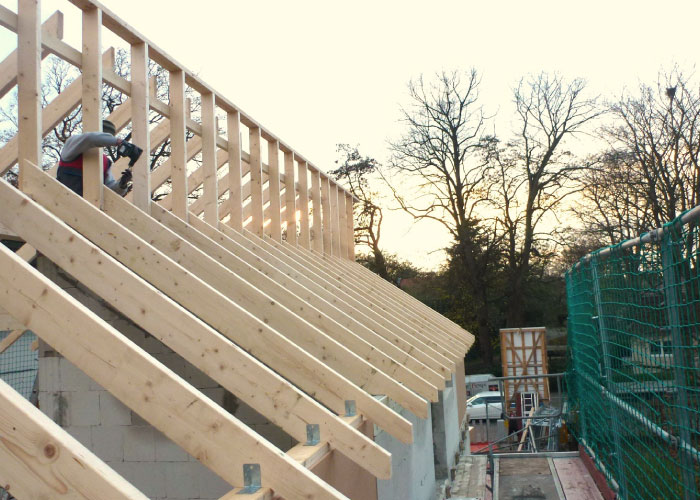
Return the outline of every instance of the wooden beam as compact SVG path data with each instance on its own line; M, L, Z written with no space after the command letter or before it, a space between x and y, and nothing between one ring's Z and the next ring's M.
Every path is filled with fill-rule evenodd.
M308 171L306 163L302 161L298 161L298 175L299 195L298 206L300 213L300 221L299 223L300 229L298 241L299 245L308 249L310 245L309 208L308 183Z
M0 64L0 98L4 97L17 83L18 69L18 50L16 49L9 54ZM43 37L48 35L60 39L63 37L63 14L59 11L55 11L42 25L41 33ZM43 49L41 52L41 59L43 59L50 53Z
M0 354L7 350L10 347L28 330L21 328L12 331L4 338L0 342Z
M418 394L429 400L437 399L437 389L361 337L329 317L328 303L310 294L291 280L287 279L280 283L281 273L274 273L274 278L251 267L249 263L230 252L196 229L187 225L159 207L153 207L153 215L162 224L198 249L201 254L186 245L179 245L176 251L170 238L159 239L157 224L149 224L147 220L139 227L133 224L134 216L120 221L142 238L147 236L154 245L234 302L242 303L241 295L247 298L247 311L266 320L269 325L346 377L374 394L386 394L406 408L423 418L427 417L427 408L423 402L396 385L396 380L403 383ZM256 292L266 298L255 305ZM272 305L270 299L282 306L277 312ZM204 225L191 218L192 224L200 227ZM294 291L304 294L299 297Z
M332 250L331 255L335 257L340 256L340 249L341 245L339 227L340 229L340 219L338 197L338 185L333 182L330 183L331 225L331 246Z
M340 242L340 252L339 257L346 260L349 250L347 228L347 221L346 200L344 191L338 189L338 201L339 221L339 225L338 229Z
M3 381L0 380L0 464L0 482L7 493L20 498L76 498L98 500L106 498L118 500L147 500L147 497L105 464L91 452Z
M26 326L113 395L190 454L233 486L243 486L243 463L260 463L267 486L288 498L311 497L343 498L337 492L277 449L223 409L131 342L44 276L2 246L0 253L0 305L17 312Z
M345 193L346 201L346 215L348 251L347 258L353 261L355 260L355 248L354 225L354 219L353 198L349 193Z
M456 324L427 306L410 295L397 288L359 264L344 262L340 265L347 266L351 273L363 282L373 284L382 289L381 293L394 298L403 304L405 308L419 313L435 324L458 337L469 346L474 343L474 337Z
M82 126L84 132L102 132L102 61L101 40L102 14L98 8L93 7L83 10L82 16ZM98 207L102 206L104 176L103 171L103 155L102 148L91 148L83 153L83 171L82 175L83 187L83 197L89 202Z
M81 91L82 77L79 76L43 110L42 117L42 135L49 133L63 117L77 107L81 100ZM0 149L0 175L4 175L12 166L18 162L18 156L19 152L18 148L19 138L19 133Z
M204 205L204 218L211 223L218 223L219 219L218 212L218 201L219 195L217 185L217 169L216 137L217 135L214 96L212 93L203 93L201 97L202 141L202 164L201 168L203 173L203 191L202 198Z
M288 263L298 271L305 274L313 281L318 283L331 294L336 295L363 312L381 327L376 332L395 343L398 336L403 347L417 356L427 356L426 361L432 360L437 362L439 371L445 376L445 380L450 380L454 364L450 357L446 357L429 345L419 333L413 330L409 331L383 316L373 309L373 298L356 294L353 290L345 285L345 278L336 271L318 266L324 263L322 259L314 256L310 257L306 251L287 245L280 245L269 239L269 243L275 251L285 255ZM227 235L234 237L231 233L224 230ZM245 230L242 234L247 238L248 234Z
M174 70L169 73L170 106L171 110L170 123L171 151L170 163L171 167L172 203L172 210L175 215L186 221L188 216L187 185L187 158L185 128L185 121L187 112L185 106L185 76L183 70Z
M41 129L42 122L41 117L42 110L41 97L41 40L40 17L40 0L19 0L17 25L18 29L18 47L17 51L18 65L18 131L19 143L18 150L19 158L40 165L41 161L41 144L42 140ZM24 173L20 167L18 181L20 189L24 189L26 183Z
M251 230L259 237L263 237L263 223L264 219L263 212L263 189L260 129L256 127L249 129L250 168L251 202L252 215Z
M23 325L17 320L11 314L4 310L5 309L0 308L0 331L5 331L21 329L23 328Z
M298 258L313 266L319 266L321 270L333 276L334 282L377 313L389 328L400 328L417 338L445 357L451 360L451 371L454 371L455 363L459 361L467 350L465 346L453 344L453 340L434 330L428 325L418 326L413 324L414 316L410 309L392 304L387 303L384 296L367 287L366 283L353 277L346 268L354 264L338 257L325 257L319 258L299 247L296 251Z
M282 241L281 201L279 162L279 143L276 141L268 141L268 166L270 213L270 236L277 241ZM219 221L210 224L216 227Z
M321 190L320 172L317 170L311 170L311 198L313 206L313 229L312 248L316 251L320 253L323 251L323 245L322 236L323 232L322 225Z
M311 291L324 298L327 302L331 303L384 339L404 352L404 356L409 355L407 366L424 378L440 388L444 388L444 381L451 379L451 370L447 368L450 361L411 335L389 324L383 324L379 315L337 287L322 273L317 273L301 264L292 253L292 247L271 241L259 242L257 238L252 237L248 231L236 232L220 224L219 227L226 237L208 234L220 244L236 254L241 255L239 248L245 248L255 255L256 259L250 264L255 266L262 272L271 272L270 270L259 266L260 261L269 262L276 269L285 273ZM345 325L354 332L360 334L362 331L353 321ZM381 348L395 359L405 359L385 346ZM438 372L443 378L442 385L433 380L432 371ZM336 321L343 323L344 316L335 316ZM239 247L231 247L229 240L235 242ZM414 358L421 363L414 365L410 358ZM202 231L202 225L195 222L197 228ZM430 368L426 373L420 364ZM380 346L373 341L373 345Z
M278 332L284 337L354 383L372 394L385 394L421 418L427 418L427 406L425 401L398 383L395 378L408 381L429 398L437 396L437 391L401 365L328 318L324 314L270 278L254 269L240 259L220 248L217 244L166 211L154 204L152 214L159 219L154 220L140 213L119 197L110 195L105 211L137 236L148 240L151 245L234 303ZM210 256L198 248L197 243L214 255ZM226 264L235 268L235 273L227 268Z
M131 90L132 142L145 151L133 167L133 203L144 212L149 213L151 197L150 166L150 154L151 150L149 126L149 100L148 65L149 61L148 52L148 46L144 43L131 44Z
M239 305L232 302L147 243L130 232L99 210L91 210L68 189L39 170L30 169L39 186L30 193L32 197L133 271L259 359L275 369L304 390L313 394L328 407L339 413L344 412L346 400L356 400L357 407L378 425L400 439L412 442L412 432L410 423L302 349L262 321L254 317ZM110 198L125 205L130 205L116 194ZM179 244L187 243L178 239Z
M52 215L34 203L22 204L28 198L11 194L0 201L4 217L13 217L13 222L36 245L44 249L47 257L136 324L171 348L186 360L299 441L306 440L306 424L319 424L322 436L338 449L382 478L388 477L391 468L389 454L359 433L348 427L326 409L237 346L111 258L76 232L62 224ZM123 204L127 204L115 194L106 191L105 206L109 208L111 198L117 198ZM10 190L9 186L0 185L0 193ZM131 210L147 217L130 204ZM52 227L50 234L41 228ZM75 255L83 255L87 258L75 259Z
M231 271L239 273L238 269L226 256L230 254L243 260L245 264L254 268L276 282L285 289L303 299L312 310L317 310L352 333L339 330L340 334L344 335L342 343L348 348L355 344L355 336L359 337L391 359L403 365L423 379L414 383L410 374L406 378L397 370L386 367L385 371L419 394L432 401L435 396L435 390L444 388L444 380L440 374L417 360L392 342L375 333L365 322L374 327L361 311L355 310L337 296L329 294L320 286L296 272L283 261L260 247L250 245L246 247L246 238L239 242L219 232L213 227L201 221L191 218L192 227L215 242L221 249L212 248L189 238L187 233L179 233L215 259L226 264ZM175 231L175 224L167 224L166 219L156 215L159 220ZM376 354L369 353L368 360ZM320 319L316 323L323 327ZM423 380L430 384L425 387ZM360 343L358 349L363 348Z
M332 255L331 225L332 217L331 209L332 211L330 196L330 179L326 176L322 176L321 181L321 199L322 213L323 235L323 253L327 255Z
M191 194L201 186L204 180L203 175L203 170L200 168L190 174L187 181L188 189L188 195ZM187 142L187 155L189 161L199 152L200 141L198 143L198 138L194 138ZM204 210L205 201L202 196L192 202L189 206L190 212L200 216ZM218 150L216 157L217 170L227 163L228 156L227 151ZM220 196L228 190L228 183L226 176L219 182L217 173L217 188ZM169 210L172 203L172 196L168 194L158 202L162 207ZM218 217L221 218L222 214L217 208ZM189 148L192 142L193 148Z
M241 164L240 116L238 111L227 113L227 131L229 166L227 178L229 189L229 196L228 201L230 217L228 223L230 227L236 230L242 230L242 210L243 200L241 196L242 173Z
M245 488L236 488L223 496L218 500L274 500L273 493L272 491L266 488L262 488L254 492L248 493Z
M329 264L335 271L342 272L344 279L351 283L360 294L377 297L376 306L394 317L397 321L419 330L435 340L453 348L456 362L461 359L460 353L464 354L469 348L473 342L473 337L469 334L463 335L463 330L457 328L453 330L454 325L442 325L439 317L431 318L424 315L421 308L412 304L409 300L407 294L375 275L370 279L365 280L363 266L344 260L330 262ZM407 314L401 314L405 310L410 312ZM438 314L433 311L434 316Z
M293 245L297 245L297 229L296 206L296 194L294 166L294 154L291 152L284 151L285 173L285 205L287 226L286 237L286 241Z

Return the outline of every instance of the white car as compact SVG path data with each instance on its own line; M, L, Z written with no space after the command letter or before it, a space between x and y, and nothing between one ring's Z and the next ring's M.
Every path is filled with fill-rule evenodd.
M469 420L482 420L487 418L487 402L488 404L488 416L489 420L494 419L501 419L503 411L500 393L497 391L487 391L476 394L467 401L467 412Z

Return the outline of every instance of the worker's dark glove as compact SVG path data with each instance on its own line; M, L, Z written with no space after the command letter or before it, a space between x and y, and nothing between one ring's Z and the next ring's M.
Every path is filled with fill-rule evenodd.
M119 187L122 189L128 188L127 187L129 183L132 179L132 173L130 169L125 169L122 173L119 183Z

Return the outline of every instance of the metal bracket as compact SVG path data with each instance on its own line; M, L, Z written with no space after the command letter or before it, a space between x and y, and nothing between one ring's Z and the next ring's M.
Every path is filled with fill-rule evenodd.
M313 446L317 445L320 441L320 428L319 424L307 424L306 428L307 434L307 441L304 446Z
M249 494L254 493L261 489L261 469L259 464L243 464L244 488L239 491L238 494Z
M354 400L345 400L345 416L350 417L357 415L356 405L356 401Z

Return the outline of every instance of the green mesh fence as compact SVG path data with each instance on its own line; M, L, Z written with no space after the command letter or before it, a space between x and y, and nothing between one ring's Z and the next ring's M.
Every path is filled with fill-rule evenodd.
M627 499L696 499L700 490L700 372L699 346L700 336L700 234L697 225L700 213L694 210L660 229L633 240L596 252L584 258L567 273L569 363L567 373L570 407L569 425L574 433L592 454L613 487L619 488L619 497Z
M11 386L25 398L30 399L37 374L38 364L38 357L37 352L31 349L31 344L37 338L31 331L26 332L4 352L0 354L0 378ZM0 342L12 332L6 331L0 331Z

